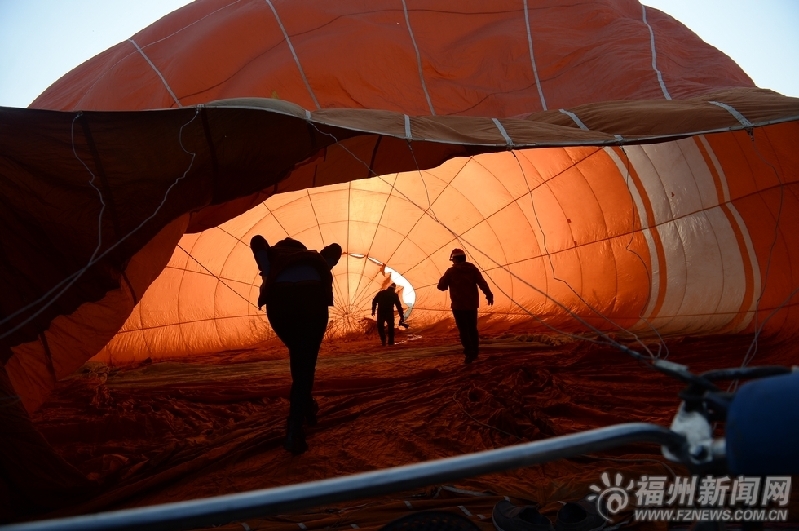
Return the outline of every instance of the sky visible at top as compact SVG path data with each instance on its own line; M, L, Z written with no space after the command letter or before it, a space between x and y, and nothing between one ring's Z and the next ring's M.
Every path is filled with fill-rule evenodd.
M0 0L0 106L26 107L50 85L75 67L108 48L128 38L172 11L188 3L184 0ZM757 86L774 90L788 96L799 97L799 66L796 59L799 54L799 0L644 0L645 4L670 14L695 32L704 40L730 56L753 80Z

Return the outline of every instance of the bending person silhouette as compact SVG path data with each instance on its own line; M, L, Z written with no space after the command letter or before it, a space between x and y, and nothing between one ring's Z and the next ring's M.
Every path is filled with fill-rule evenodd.
M404 325L404 311L401 305L398 295L395 290L397 286L392 282L387 288L378 292L372 302L372 317L377 313L377 329L383 346L385 346L388 339L388 345L393 345L395 333L394 308L399 312L399 324Z
M453 264L444 274L438 282L437 288L442 291L449 289L452 310L464 350L466 365L477 359L479 351L479 337L477 327L477 316L479 304L478 286L483 292L489 305L493 305L493 295L487 283L475 265L466 261L466 255L464 251L456 248L452 250L450 258Z
M258 301L259 310L265 303L267 317L275 332L288 349L292 382L284 448L294 454L301 454L308 449L303 428L304 420L310 425L315 424L318 406L312 396L312 391L318 354L329 319L329 306L333 305L333 279L331 270L341 257L342 249L337 243L330 244L320 252L309 250L300 242L291 238L285 238L272 246L259 234L251 239L250 245L263 279Z

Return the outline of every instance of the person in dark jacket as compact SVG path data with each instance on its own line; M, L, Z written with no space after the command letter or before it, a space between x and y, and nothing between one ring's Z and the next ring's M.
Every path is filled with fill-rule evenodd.
M379 291L373 299L371 315L374 317L377 312L377 329L383 346L385 346L388 338L388 345L393 345L395 333L394 308L399 312L399 324L401 327L404 323L404 311L401 305L398 294L396 292L396 286L393 282L386 289Z
M294 454L301 454L308 449L303 428L305 420L310 425L315 424L318 406L312 396L312 391L318 354L329 319L329 306L333 306L333 279L331 270L340 259L343 249L336 243L329 245L319 252L308 250L301 242L287 237L271 247L262 236L258 235L251 239L250 245L263 279L258 301L259 310L265 304L267 317L275 332L288 349L292 382L284 448Z
M437 288L442 291L449 289L452 310L464 350L466 364L468 364L477 359L479 351L479 339L477 327L477 313L479 305L478 287L483 291L489 305L493 305L493 295L487 283L475 265L466 261L466 255L464 251L456 248L451 253L450 259L453 264L444 274L438 282Z

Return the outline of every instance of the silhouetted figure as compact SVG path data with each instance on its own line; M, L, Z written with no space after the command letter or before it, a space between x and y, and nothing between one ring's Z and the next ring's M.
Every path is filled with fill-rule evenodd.
M395 306L399 314L399 324L404 325L404 311L401 305L398 294L395 292L396 286L393 282L389 287L378 292L374 298L372 304L372 317L377 313L377 329L383 346L385 346L388 338L388 345L394 345L395 330L394 311Z
M300 242L291 238L285 238L271 247L261 235L252 238L250 245L259 268L264 279L258 301L259 308L265 304L267 317L276 334L288 348L292 381L289 412L284 447L294 454L304 453L308 449L303 429L303 422L307 420L309 425L315 424L318 406L312 396L312 391L318 354L329 319L329 306L333 305L333 279L331 270L341 257L342 249L336 242L326 247L320 252L309 250Z
M442 291L449 289L452 310L459 332L461 343L464 349L465 361L468 364L477 359L479 351L479 339L477 327L477 312L479 305L478 287L483 291L489 305L493 305L493 295L487 283L480 272L474 264L467 262L465 252L460 249L453 249L450 258L453 264L444 274L439 281L437 288Z

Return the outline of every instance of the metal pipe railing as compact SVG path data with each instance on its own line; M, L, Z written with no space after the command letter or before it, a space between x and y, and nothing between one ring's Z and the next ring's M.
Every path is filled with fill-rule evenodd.
M0 526L1 531L54 531L135 530L166 531L204 527L294 511L345 501L388 494L490 473L494 473L611 448L632 443L653 443L670 448L678 456L687 443L684 437L661 426L643 423L628 423L497 449L415 464L306 483L174 503L73 517Z

